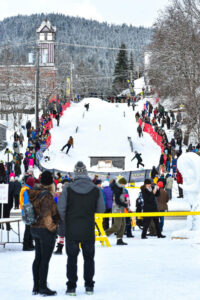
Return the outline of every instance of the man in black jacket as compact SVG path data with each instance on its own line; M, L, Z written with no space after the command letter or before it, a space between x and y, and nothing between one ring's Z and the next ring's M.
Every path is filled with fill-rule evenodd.
M77 258L80 250L79 245L81 242L81 246L84 260L84 276L86 292L88 294L93 293L94 281L93 282L94 270L95 238L95 222L94 218L95 212L103 213L105 210L103 195L100 189L94 185L90 178L88 177L86 167L80 160L75 166L74 172L75 174L74 182L71 183L63 188L63 191L58 202L58 209L61 218L65 226L65 232L59 232L60 237L65 234L66 240L66 252L68 257L67 264L67 278L68 278L66 295L76 295L76 284L78 279L77 274Z
M138 169L140 164L141 165L144 167L144 164L141 162L143 161L141 157L141 153L139 153L136 151L135 150L135 155L131 160L131 161L135 159L136 157L137 161L137 167Z
M158 212L158 209L156 200L155 196L159 196L159 187L156 186L153 190L152 188L151 181L150 179L145 179L144 184L145 185L141 186L142 195L144 202L143 212ZM165 238L165 236L161 234L160 226L158 217L145 217L144 220L144 225L141 238L143 239L147 239L146 235L152 218L154 221L157 233L157 237L160 238Z

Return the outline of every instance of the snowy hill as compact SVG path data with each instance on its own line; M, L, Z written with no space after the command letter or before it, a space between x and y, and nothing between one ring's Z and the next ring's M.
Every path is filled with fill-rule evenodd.
M56 122L54 119L54 127L51 131L52 137L52 142L50 148L43 154L50 156L50 161L46 162L42 159L41 163L44 167L49 169L54 168L63 171L73 171L74 165L78 160L82 160L86 165L89 170L100 171L108 171L102 168L99 170L96 167L90 168L90 161L89 156L125 156L125 171L136 170L136 160L131 161L134 155L131 151L127 137L131 137L133 142L134 151L137 151L142 154L143 161L145 165L145 169L151 169L153 165L157 165L160 155L160 148L156 145L148 134L145 132L143 138L138 138L137 129L138 124L135 120L135 112L132 111L132 107L128 107L127 104L114 104L95 98L87 98L77 104L75 103L66 111L61 119L59 128L56 126ZM74 140L74 148L70 148L69 155L65 154L66 149L62 152L59 150L67 143L69 136L73 136ZM136 110L141 111L145 100L141 100L137 105ZM91 104L88 113L84 107L86 103ZM78 125L78 133L75 132ZM109 171L117 171L114 168Z

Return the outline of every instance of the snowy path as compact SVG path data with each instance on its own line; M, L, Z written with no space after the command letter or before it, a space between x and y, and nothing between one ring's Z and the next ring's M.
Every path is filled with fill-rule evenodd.
M125 170L136 170L136 160L130 162L134 155L134 153L130 151L130 146L127 137L129 136L132 138L134 149L141 153L146 168L152 168L153 165L157 165L160 157L160 148L155 144L150 136L145 132L143 138L138 138L137 129L138 124L135 120L135 112L132 111L132 107L128 107L127 104L111 104L96 98L87 98L77 104L72 104L70 108L66 111L61 119L59 128L56 125L56 121L54 121L54 127L51 131L52 137L52 144L45 154L50 156L50 161L45 163L42 159L42 165L47 168L53 168L65 171L73 171L74 165L79 160L83 160L89 170L90 165L89 160L89 156L126 156L125 165ZM60 150L63 145L67 143L69 136L74 136L74 149L70 149L68 157L65 153L65 149L62 153ZM141 111L143 106L143 101L140 101L137 106L137 110ZM90 107L88 112L85 111L84 104L90 103ZM75 132L77 126L80 128L76 134ZM101 126L101 130L99 130L99 125Z
M140 240L141 231L137 230L134 233L135 239L123 239L128 242L128 246L116 246L116 239L114 236L109 238L112 248L102 248L98 242L96 245L96 259L95 292L91 299L96 300L125 299L129 300L136 299L141 300L147 298L151 300L200 300L199 283L200 261L200 245L197 241L181 240L171 240L170 235L172 231L184 228L186 221L182 220L178 221L166 221L164 234L168 235L166 239L149 238L148 240ZM7 245L5 250L0 246L0 254L1 258L0 263L0 294L2 300L26 300L33 299L31 295L32 285L32 280L31 267L34 255L34 252L21 252L21 245ZM58 256L53 255L50 265L48 281L51 288L57 290L58 294L56 298L59 300L66 299L65 290L66 274L65 276L66 255ZM89 299L84 293L84 283L82 277L82 258L80 254L78 268L79 278L77 290L77 299ZM34 299L42 299L40 296L34 296Z

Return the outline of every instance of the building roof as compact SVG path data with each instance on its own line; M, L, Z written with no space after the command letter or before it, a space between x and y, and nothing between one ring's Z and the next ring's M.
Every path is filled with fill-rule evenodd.
M50 32L54 32L55 34L56 30L56 26L52 26L49 20L46 19L46 21L45 19L37 29L36 32L39 33L43 31L48 32L46 31Z

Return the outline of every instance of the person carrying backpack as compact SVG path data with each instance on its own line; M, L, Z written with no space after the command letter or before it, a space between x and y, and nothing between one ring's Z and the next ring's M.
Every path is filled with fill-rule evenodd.
M30 189L27 191L29 198L29 202L32 204L35 216L35 222L30 225L31 229L30 231L32 236L35 241L35 258L33 264L33 279L34 283L33 290L33 295L39 294L45 296L52 296L56 295L56 291L50 290L47 286L47 279L49 262L52 255L55 244L58 224L60 219L56 204L54 200L55 190L55 186L53 182L53 178L52 174L48 171L44 171L41 176L41 180L37 187L37 188Z
M27 190L28 190L34 187L35 181L35 179L31 176L26 179L25 184L20 190L19 201L20 208L22 211L24 203L26 203L28 198ZM30 225L25 225L25 228L23 242L23 246L22 250L25 251L30 251L34 250L33 240L32 236L30 232Z

